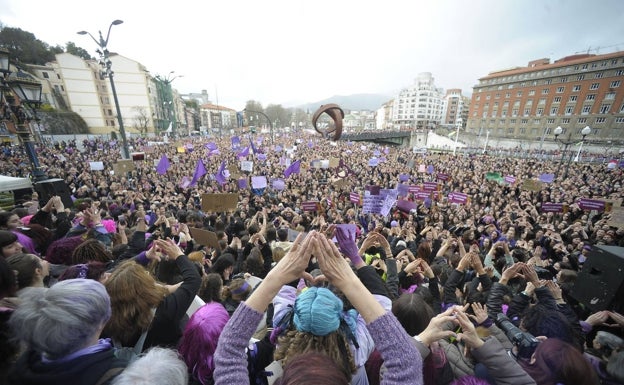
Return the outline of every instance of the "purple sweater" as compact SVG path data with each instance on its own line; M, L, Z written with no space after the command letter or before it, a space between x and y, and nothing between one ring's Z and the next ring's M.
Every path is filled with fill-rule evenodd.
M423 384L421 355L411 341L411 339L390 311L366 326L383 358L386 369L381 384L386 385L418 385ZM249 377L247 369L247 358L245 350L263 314L251 309L243 302L239 306L226 325L220 337L214 358L215 366L214 375L215 385L249 384Z

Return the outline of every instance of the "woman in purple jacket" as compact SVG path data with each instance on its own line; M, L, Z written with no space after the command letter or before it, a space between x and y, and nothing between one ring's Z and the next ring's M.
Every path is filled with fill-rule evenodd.
M411 339L403 329L391 312L385 310L363 284L343 257L337 247L322 234L311 231L303 241L303 236L299 236L288 253L269 273L266 278L245 302L241 304L226 326L220 338L215 357L215 369L214 374L215 384L248 384L247 361L245 350L251 337L269 304L283 286L301 277L315 281L305 270L312 255L316 257L322 272L332 285L341 291L357 310L365 322L376 348L384 359L386 370L381 383L385 385L400 384L422 384L422 359ZM284 377L289 379L288 383L306 384L317 380L315 372L319 369L311 365L307 367L299 365L295 374L288 364L284 369ZM337 365L332 368L324 367L323 370L344 371Z

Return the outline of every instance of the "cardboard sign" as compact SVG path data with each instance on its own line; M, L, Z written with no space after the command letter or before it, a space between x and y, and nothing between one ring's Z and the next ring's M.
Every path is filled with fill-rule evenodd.
M542 182L538 180L532 179L525 179L522 184L521 188L524 190L533 191L537 191L535 192L541 191L542 187Z
M141 161L145 160L145 153L143 152L134 152L130 154L133 161Z
M189 230L194 240L201 245L210 247L218 249L219 248L218 239L216 233L207 230L195 228L190 227Z
M339 158L330 158L329 161L329 168L335 168L339 166L340 160Z
M115 176L116 175L123 175L135 169L135 167L132 160L118 160L117 162L113 164L113 168Z
M244 171L251 172L253 169L253 162L251 161L241 161L241 170Z
M613 206L610 213L610 218L607 223L610 227L611 226L619 228L624 228L624 208L622 207L617 206Z
M202 194L201 201L202 211L208 212L210 211L221 212L225 211L234 210L237 208L238 198L238 194L234 193L222 193L220 194Z

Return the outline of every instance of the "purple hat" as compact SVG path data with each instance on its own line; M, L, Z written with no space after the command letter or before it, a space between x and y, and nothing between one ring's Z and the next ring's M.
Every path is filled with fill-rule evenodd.
M591 251L592 249L591 250L591 246L587 245L584 245L583 248L585 250Z
M396 221L391 221L391 227L396 227L398 226L398 222Z

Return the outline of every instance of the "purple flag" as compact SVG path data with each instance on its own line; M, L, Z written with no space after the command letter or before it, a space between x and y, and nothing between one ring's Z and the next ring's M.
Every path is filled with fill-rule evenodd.
M504 178L505 182L512 184L516 182L516 177L515 177L511 175L506 175Z
M253 154L258 154L258 151L255 146L251 138L249 138L250 143L252 151L253 151Z
M248 187L248 179L246 178L242 178L238 180L238 185L239 189L247 189Z
M237 136L235 136L231 138L232 148L234 150L238 149L240 146L240 138Z
M399 181L404 182L404 181L408 181L410 177L409 174L400 174L399 177Z
M410 201L406 200L398 200L396 204L397 209L403 212L408 213L413 209L417 209L417 203L415 202Z
M215 142L210 142L205 145L205 148L211 151L216 150L218 148Z
M406 196L409 194L409 186L405 184L399 183L397 186L398 195L401 196L405 197Z
M280 145L276 145L274 149L276 152L280 152L282 151L282 147Z
M369 159L368 164L368 166L373 167L377 166L379 163L379 159L372 157L374 158Z
M378 150L374 150L373 155L375 157L379 157L381 154L382 153Z
M164 175L167 171L170 166L169 160L165 154L163 154L156 168L157 172L161 175Z
M258 153L257 155L257 159L260 161L265 161L267 159L267 155L262 153Z
M310 140L308 143L308 147L310 148L314 147L314 145L312 141Z
M427 168L427 173L429 174L433 174L434 170L434 166L432 165L428 165Z
M302 161L298 160L294 162L285 170L284 175L287 179L291 174L295 173L298 174L300 173L300 166L301 162Z
M193 177L191 181L190 186L192 186L196 184L200 178L206 174L206 170L202 160L200 159L199 158Z
M253 189L259 189L266 188L268 184L266 176L252 176L251 179L251 184Z
M215 176L215 180L220 184L222 185L226 183L225 166L226 162L224 161L223 160Z
M247 157L249 154L249 147L244 147L246 148L242 150L242 151L237 154L238 157Z
M545 174L547 173L539 175L539 179L540 181L546 183L551 183L554 181L555 175L553 174Z

